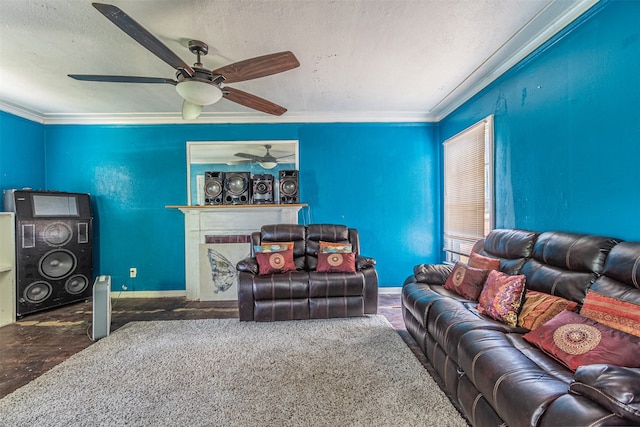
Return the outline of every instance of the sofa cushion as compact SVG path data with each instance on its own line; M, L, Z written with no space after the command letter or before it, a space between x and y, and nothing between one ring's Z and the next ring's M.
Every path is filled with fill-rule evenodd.
M523 353L513 343L512 335L519 336L519 334L511 334L498 331L476 329L468 332L461 337L458 346L458 364L503 420L505 425L514 426L536 426L548 405L560 396L567 393L568 383L558 376L550 374ZM558 363L559 368L564 368Z
M285 273L278 275L260 275L252 277L252 293L255 300L267 300L272 301L282 299L301 299L308 298L309 294L309 273L300 271Z
M532 258L525 265L521 272L527 276L527 289L538 291L559 296L578 303L582 303L586 295L587 290L602 271L607 255L619 240L610 238L590 235L560 232L545 232L539 236L534 247Z
M495 258L488 257L480 255L472 251L469 258L468 265L470 267L483 269L488 270L499 270L500 266L500 260Z
M414 272L413 278L415 282L437 285L443 285L452 272L453 266L442 264L420 264L415 266L413 270Z
M486 280L489 270L470 267L461 262L456 262L456 263L451 273L444 284L444 288L452 291L465 298L473 301L477 301Z
M318 261L316 271L319 272L333 272L356 273L355 254L350 252L348 253L326 253L322 252L318 254Z
M527 259L531 256L534 244L539 233L525 230L513 229L496 229L491 231L484 240L480 254L500 259L500 270L508 274L513 275L520 274L521 269Z
M520 308L525 287L525 276L521 275L514 276L510 276L498 271L490 271L485 285L480 295L477 308L479 312L504 323L512 327L516 327L518 314Z
M640 367L640 359L637 355L640 351L640 338L608 327L578 314L565 310L550 321L523 336L524 339L537 346L572 370L576 370L579 366L603 363L631 367Z
M586 396L617 415L628 418L640 424L640 371L628 369L623 367L600 364L579 367L575 374L575 381L570 385L569 392Z
M309 272L309 298L359 296L363 295L364 283L364 276L362 272L352 273L347 273L335 272L331 273L315 272Z
M263 275L293 272L297 271L294 263L292 250L284 250L286 251L274 252L260 252L256 253L256 257L259 268L259 274Z
M576 311L578 307L577 303L563 298L539 292L527 290L525 296L521 311L518 317L518 326L532 330L534 330L541 325L545 323L566 309L572 311Z
M306 237L305 257L306 269L310 271L316 270L318 261L317 256L320 251L320 242L336 243L339 244L352 245L352 252L358 255L359 253L358 240L356 236L351 233L350 229L344 225L324 224L311 224L307 226Z
M605 263L605 267L602 274L595 282L590 289L625 301L640 305L640 242L621 242L612 249Z

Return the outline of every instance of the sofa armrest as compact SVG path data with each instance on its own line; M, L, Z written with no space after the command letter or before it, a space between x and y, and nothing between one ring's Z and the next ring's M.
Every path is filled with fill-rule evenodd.
M574 382L570 384L569 392L587 397L618 416L640 423L640 369L601 364L580 366L575 373Z
M414 266L414 276L416 282L438 285L443 285L453 270L453 266L442 264L422 264Z
M253 275L258 275L259 271L259 268L256 257L249 257L239 261L236 265L236 269L241 272L245 272L255 274Z
M373 258L357 255L355 261L356 267L357 272L366 268L372 268L376 265L376 260Z

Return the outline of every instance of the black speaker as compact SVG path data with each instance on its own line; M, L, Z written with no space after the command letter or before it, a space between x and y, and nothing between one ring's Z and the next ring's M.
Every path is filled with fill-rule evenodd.
M280 203L285 204L295 204L299 203L299 189L298 170L281 170L279 173L279 187Z
M92 220L89 194L14 190L5 193L5 205L16 212L16 315L19 316L90 298L92 294L91 282L93 278L92 239Z
M207 171L205 172L204 195L204 199L205 205L222 205L223 203L224 182L225 176L224 172Z
M250 204L251 200L251 179L250 172L228 172L225 174L224 185L224 205Z
M271 174L255 174L252 179L252 196L254 204L274 204L274 190L273 186L274 182L274 176Z

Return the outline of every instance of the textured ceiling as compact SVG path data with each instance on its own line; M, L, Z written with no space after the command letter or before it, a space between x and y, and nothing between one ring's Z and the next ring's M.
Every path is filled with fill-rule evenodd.
M211 50L202 63L210 69L252 57L285 50L293 50L302 66L285 73L230 85L285 106L289 111L279 119L224 100L205 108L199 122L233 121L438 120L592 5L598 0L135 0L116 0L109 2L121 8L190 64L196 60L186 47L190 38L207 42ZM72 81L66 74L107 74L174 78L174 70L126 35L84 0L0 0L0 109L45 122L180 122L181 99L173 86Z

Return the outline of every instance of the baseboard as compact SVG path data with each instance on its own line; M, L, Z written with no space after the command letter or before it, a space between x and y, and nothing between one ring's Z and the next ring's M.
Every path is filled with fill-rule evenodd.
M402 289L402 287L379 287L378 289L378 293L381 294L400 294Z
M166 291L111 291L111 298L154 298L177 297L186 297L186 290L170 290Z

